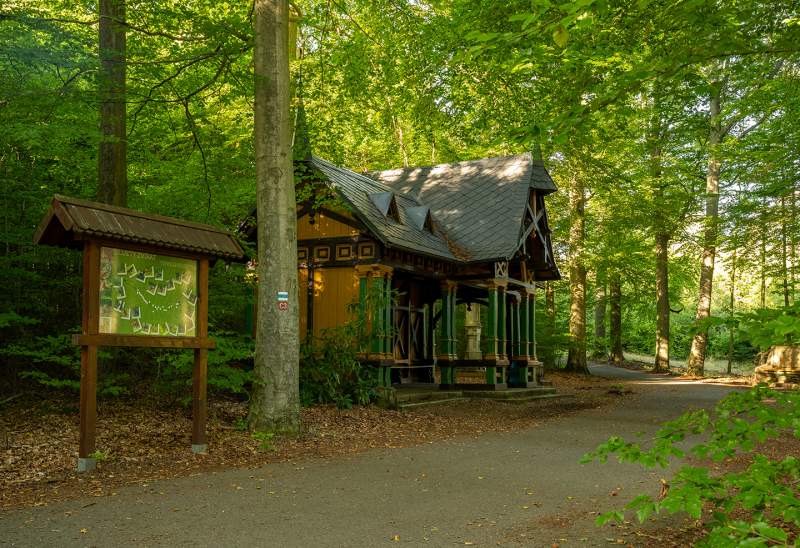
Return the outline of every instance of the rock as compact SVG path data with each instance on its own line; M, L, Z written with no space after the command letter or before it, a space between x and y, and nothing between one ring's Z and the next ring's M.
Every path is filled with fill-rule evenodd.
M800 384L800 346L777 345L772 347L766 352L759 354L757 358L757 366L755 369L755 376L756 382L763 382L781 385Z

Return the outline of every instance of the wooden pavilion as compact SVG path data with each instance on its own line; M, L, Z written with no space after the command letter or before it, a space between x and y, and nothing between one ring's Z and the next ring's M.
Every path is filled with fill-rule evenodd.
M561 278L554 259L544 197L557 190L542 162L527 154L416 168L395 169L367 175L359 174L309 154L298 166L314 189L315 198L297 207L301 337L317 336L348 321L353 302L364 306L369 294L380 293L386 296L370 315L370 344L364 350L363 361L378 367L381 386L410 382L438 382L442 388L496 389L537 386L542 364L536 359L535 320L535 282ZM482 372L479 382L460 383L459 368ZM333 205L313 206L321 192L334 196ZM255 239L254 212L242 228L249 238Z

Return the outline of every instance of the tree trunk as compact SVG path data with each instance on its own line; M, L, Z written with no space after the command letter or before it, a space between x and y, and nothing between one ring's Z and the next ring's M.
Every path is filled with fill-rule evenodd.
M790 304L789 275L787 247L787 235L786 214L785 197L781 196L781 235L782 257L782 272L783 286L784 306L788 308Z
M586 354L586 271L584 263L585 207L585 191L582 176L576 173L569 191L570 217L569 248L570 252L570 305L569 328L569 349L566 370L581 373L588 373Z
M790 235L789 247L790 253L790 278L791 296L792 302L797 303L797 272L798 268L797 261L797 192L794 185L791 190L790 205L790 225L792 228L792 232Z
M655 235L656 247L656 294L657 298L656 307L657 316L656 327L656 352L654 366L654 372L667 372L670 368L670 317L668 261L669 243L669 235L664 232L660 232Z
M126 57L125 0L99 0L99 55L101 64L98 79L98 87L100 102L100 138L98 154L98 176L97 197L98 201L119 206L127 206L126 121Z
M699 288L699 295L695 318L698 322L707 319L710 315L716 244L718 232L719 187L721 164L719 146L724 136L721 120L721 93L722 83L712 83L710 102L709 158L707 170L706 203L703 252ZM708 339L708 330L706 326L693 337L687 368L689 374L700 376L704 375L704 363L706 355Z
M670 368L670 316L669 293L669 245L670 235L667 229L664 208L664 182L662 178L662 149L661 145L662 129L659 95L654 95L652 119L647 137L650 160L650 176L655 198L653 218L654 222L656 290L656 338L654 372L667 372Z
M766 306L766 243L767 233L766 220L763 212L761 216L760 237L760 308L764 309Z
M605 273L599 268L596 278L594 317L594 345L593 358L603 359L607 356L606 327L606 311L607 307L606 284Z
M622 344L622 325L621 302L621 282L618 272L610 277L609 285L610 295L609 301L610 307L609 319L610 321L610 352L609 361L616 365L623 364L624 358Z
M736 271L736 250L735 247L732 253L731 266L729 303L730 307L729 316L732 320L735 312L735 293ZM732 366L734 346L734 329L733 325L729 325L728 357L727 368L727 372L730 376L732 372Z
M542 360L545 368L556 369L556 355L554 342L554 338L556 331L556 318L555 295L553 283L548 281L545 287L545 333L548 344L545 350L542 354Z
M289 113L290 86L287 45L289 8L287 0L255 0L255 36L254 59L255 85L255 146L257 189L258 272L258 308L255 361L255 380L249 415L250 427L257 431L280 432L298 432L300 423L299 410L299 337L296 214ZM281 295L284 291L288 296L288 302Z

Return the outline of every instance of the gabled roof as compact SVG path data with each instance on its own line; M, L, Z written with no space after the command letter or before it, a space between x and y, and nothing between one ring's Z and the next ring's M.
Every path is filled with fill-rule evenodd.
M55 195L48 212L35 233L34 243L78 248L82 246L82 239L96 238L123 243L148 245L190 252L202 256L238 261L244 260L244 252L236 240L226 231L213 226L147 213L125 208L63 196Z
M556 187L541 161L534 161L530 152L522 155L491 158L428 167L395 169L372 174L375 179L400 194L409 196L430 208L433 218L447 237L451 246L461 250L462 258L472 262L505 259L510 258L518 249L530 190L534 189L544 194L556 191Z
M446 237L441 231L431 232L418 228L408 214L408 210L423 205L404 193L396 191L381 182L330 163L313 155L309 162L316 169L323 174L330 184L352 208L354 213L370 230L379 239L388 245L449 260L457 260L456 256L451 250ZM385 193L393 197L398 207L399 222L386 215L379 206L383 201L376 204L370 196Z

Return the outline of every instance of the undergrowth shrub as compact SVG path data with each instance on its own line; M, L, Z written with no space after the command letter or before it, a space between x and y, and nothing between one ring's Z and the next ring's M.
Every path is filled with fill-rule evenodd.
M219 392L242 396L249 399L253 380L252 363L254 352L254 343L251 337L232 332L215 332L210 335L216 342L216 348L208 353L208 385L209 389ZM157 374L153 384L156 391L184 405L189 405L191 401L191 391L194 357L194 352L184 350L162 351L156 354Z
M343 326L328 330L320 337L307 340L300 348L300 396L302 405L307 406L316 403L332 403L341 408L350 408L354 405L366 405L374 398L377 381L373 368L366 367L358 361L358 352L363 340L362 331L357 321Z
M797 540L792 532L800 528L800 461L794 455L774 460L758 452L759 444L789 433L800 440L800 395L797 391L781 392L760 386L745 392L733 392L718 402L713 416L705 410L692 411L664 424L648 446L614 437L583 457L582 462L600 461L605 462L610 455L616 455L619 461L637 463L647 467L667 467L673 459L685 462L674 476L667 491L657 500L646 494L635 498L622 509L602 514L597 521L599 526L611 520L623 521L626 512L633 512L641 523L653 514L685 512L697 520L709 515L709 532L699 545L712 547L733 546L763 547L788 544ZM689 457L718 462L735 455L755 451L750 465L743 471L712 473L709 466L688 464ZM687 451L678 446L689 437L702 434L707 441L695 442Z

